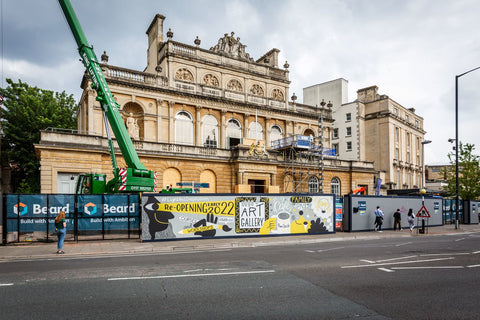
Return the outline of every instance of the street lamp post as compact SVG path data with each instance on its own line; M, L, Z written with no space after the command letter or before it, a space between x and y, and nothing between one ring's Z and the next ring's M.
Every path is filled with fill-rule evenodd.
M424 148L425 144L428 144L432 142L433 141L427 140L425 140L421 142L422 146L422 186L421 184L422 189L425 189L425 167L424 152Z
M461 74L455 76L455 164L455 170L456 192L456 203L455 201L456 207L455 228L458 229L459 225L459 174L458 151L458 145L459 141L458 136L458 79L463 76L480 68L480 66L476 68L472 69Z

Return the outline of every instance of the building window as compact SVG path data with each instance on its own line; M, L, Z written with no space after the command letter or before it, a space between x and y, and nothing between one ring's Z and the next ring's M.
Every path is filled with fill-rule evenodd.
M421 156L417 155L416 160L416 165L419 166L420 164L420 157Z
M275 125L271 127L271 132L270 139L272 142L278 140L282 139L283 138L282 129L277 125Z
M227 123L226 135L227 139L227 147L230 148L234 147L240 144L241 142L242 137L242 133L241 126L238 120L234 119L230 119Z
M188 112L182 111L175 116L175 143L180 144L184 144L193 145L193 121L191 116Z
M258 140L263 140L263 128L261 124L255 121L250 123L249 128L248 138Z
M309 189L309 193L318 193L319 187L319 182L317 177L315 176L313 176L309 178L308 187Z
M349 140L346 144L346 149L347 151L351 151L352 149L352 142L350 141Z
M406 157L406 162L409 163L410 163L410 151L407 150Z
M351 113L346 113L346 120L347 122L351 121Z
M331 193L335 194L335 196L340 197L340 180L336 177L334 177L331 181Z
M409 122L409 117L407 114L405 117L405 120L408 124Z
M417 120L415 120L415 127L418 128L419 128L419 121Z
M399 140L399 128L397 127L395 127L395 142L397 142L398 144Z
M333 131L333 139L338 139L338 128L334 128Z
M347 127L346 130L346 136L351 136L352 135L352 131L351 127Z
M394 108L394 115L397 116L398 116L398 109L396 108Z
M216 148L218 145L218 122L216 118L212 115L207 115L203 118L202 125L203 145L206 147L211 147Z
M398 170L397 169L396 177L397 189L400 189L401 187L400 175L400 171Z
M335 152L335 156L338 156L339 146L338 144L332 144L332 150L333 148Z
M408 148L410 145L410 134L408 131L406 134L406 144Z
M399 148L395 148L395 158L393 159L397 160L401 160L399 158Z

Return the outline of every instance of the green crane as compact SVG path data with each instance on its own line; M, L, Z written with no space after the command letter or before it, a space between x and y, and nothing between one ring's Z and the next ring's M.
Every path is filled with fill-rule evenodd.
M92 81L92 88L96 90L97 94L96 100L100 102L104 115L113 170L114 178L106 183L106 174L96 174L92 173L80 175L77 184L77 193L82 194L112 193L123 192L153 192L155 187L155 171L147 170L138 157L138 156L119 111L120 105L114 100L98 62L92 46L90 46L85 36L77 17L69 0L58 0L78 46L78 50L81 58ZM110 124L118 145L127 165L127 168L118 168L116 161L114 147L110 135L108 124Z

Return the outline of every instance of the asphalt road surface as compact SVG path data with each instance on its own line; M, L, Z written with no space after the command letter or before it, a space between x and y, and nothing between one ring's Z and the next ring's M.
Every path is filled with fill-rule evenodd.
M131 254L74 258L62 256L51 259L20 260L0 263L0 319L478 319L480 295L480 232L470 234L362 240L214 250L187 250L183 252L155 254Z

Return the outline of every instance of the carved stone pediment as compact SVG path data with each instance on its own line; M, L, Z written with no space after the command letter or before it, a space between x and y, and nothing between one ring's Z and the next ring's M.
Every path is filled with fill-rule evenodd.
M225 32L224 37L220 38L216 46L209 49L216 53L223 54L235 58L242 59L250 61L254 61L249 54L245 52L246 45L241 44L239 37L235 38L234 36L234 32L231 32L231 36L226 33Z

